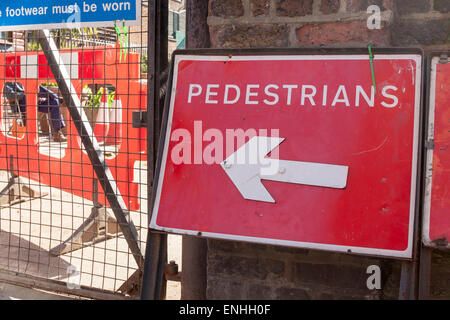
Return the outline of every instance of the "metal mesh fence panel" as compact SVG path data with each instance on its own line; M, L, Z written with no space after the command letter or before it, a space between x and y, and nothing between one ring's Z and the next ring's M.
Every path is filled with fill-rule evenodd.
M82 288L134 297L139 295L140 285L139 267L123 231L124 225L118 222L100 182L68 106L72 107L62 94L38 39L39 33L27 31L10 33L21 43L12 50L0 54L0 270L36 277L45 280L57 280L71 288ZM148 1L142 1L142 20L140 26L127 26L119 21L109 27L52 30L51 32L76 94L92 130L90 139L97 141L98 151L114 178L114 196L122 198L125 208L124 212L132 222L137 233L136 242L144 255L148 228L147 203L147 129L133 122L133 117L147 110L148 16Z

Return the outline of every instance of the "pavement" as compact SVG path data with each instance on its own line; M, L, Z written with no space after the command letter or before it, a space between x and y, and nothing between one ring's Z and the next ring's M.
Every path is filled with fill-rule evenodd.
M57 256L50 255L50 250L59 245L71 236L74 232L87 218L91 214L92 202L63 191L45 186L39 186L40 192L48 192L47 196L18 203L11 206L0 206L0 269L22 273L44 279L51 279L66 282L73 282L92 288L116 292L125 281L133 274L137 267L123 235L85 247L81 249ZM38 290L27 289L9 284L0 283L0 299L62 299L61 296ZM141 212L129 212L135 225L139 227L138 234L141 249L144 253L148 227L147 213ZM181 272L181 236L175 235L168 235L168 260L175 260L178 264ZM179 282L168 281L167 292L167 300L179 300L181 295L181 286ZM5 172L0 172L0 189L6 185L7 177ZM141 196L146 193L145 186L141 184ZM141 207L146 209L146 202L144 198ZM30 182L26 179L22 179L25 184ZM74 299L68 296L63 299Z
M0 282L0 300L83 300L84 298L45 291L35 288L29 288L7 283ZM175 260L179 265L179 269L181 272L181 236L173 235L168 235L168 256L169 260ZM166 300L180 300L181 292L181 282L169 281L167 283Z
M53 293L44 291L43 290L27 288L19 286L6 283L0 283L0 300L75 300L75 299L79 300L79 298L71 297Z

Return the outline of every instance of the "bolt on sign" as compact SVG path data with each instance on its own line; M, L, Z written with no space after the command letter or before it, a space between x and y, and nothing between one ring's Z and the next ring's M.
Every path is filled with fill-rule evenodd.
M371 59L367 50L329 51L216 51L181 51L174 54L172 68L170 98L167 102L161 154L156 175L157 184L150 227L167 232L296 247L382 256L412 258L419 146L421 105L422 53L417 50L374 51L372 75Z
M450 238L450 218L449 214L450 202L450 187L449 183L450 179L450 61L447 57L450 53L444 54L433 54L431 57L431 66L430 81L428 103L429 103L426 163L426 177L424 206L423 231L422 239L426 246L442 248L450 248L448 242Z

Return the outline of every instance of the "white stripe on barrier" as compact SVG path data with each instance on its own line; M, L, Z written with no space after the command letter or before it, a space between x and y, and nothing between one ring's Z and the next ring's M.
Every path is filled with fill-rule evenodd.
M43 78L44 76L39 74L38 55L24 55L20 57L21 78L26 79L34 79ZM77 51L73 53L64 53L60 55L61 59L68 68L70 79L79 79L79 56Z
M70 78L73 79L78 79L79 77L79 61L78 56L79 58L78 52L74 52L72 53L65 53L61 54L62 59L68 70Z
M26 79L37 79L38 77L38 56L36 55L24 55L20 57L21 73L21 78Z

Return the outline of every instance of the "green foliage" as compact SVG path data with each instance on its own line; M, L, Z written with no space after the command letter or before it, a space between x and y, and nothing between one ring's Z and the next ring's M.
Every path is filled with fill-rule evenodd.
M112 91L107 94L108 107L111 108L113 107L113 105L115 98L115 91Z
M74 29L60 29L52 31L54 37L59 45L59 49L68 48L72 48L73 44L72 40L86 37L97 38L97 28L76 28Z
M47 87L56 87L58 86L57 83L47 82L49 83L42 83L42 86Z
M97 28L93 27L88 27L86 28L64 29L55 29L51 31L52 34L59 49L70 48L74 48L74 40L82 38L90 38L97 39ZM36 31L32 31L28 33L27 50L30 51L38 51L42 49L38 41L38 36Z
M87 103L87 105L91 110L99 107L103 96L105 93L105 89L104 87L100 87L95 95L92 91L87 85L83 88L83 93L89 95L89 99ZM115 91L110 91L110 93L108 89L106 93L107 97L107 104L109 108L112 108L114 103L115 97Z
M147 54L143 54L142 56L141 54L141 73L148 73L148 56Z
M104 90L103 86L102 88L101 86L96 94L90 94L90 98L87 104L90 109L98 108L100 104ZM90 88L89 89L90 91Z
M37 51L42 50L42 47L40 45L38 40L36 31L30 31L27 36L27 50L30 51Z

